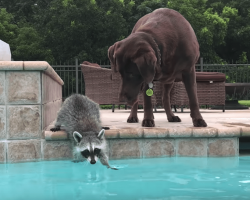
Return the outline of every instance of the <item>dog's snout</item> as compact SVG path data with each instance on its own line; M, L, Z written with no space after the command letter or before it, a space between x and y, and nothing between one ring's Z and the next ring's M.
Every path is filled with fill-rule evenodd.
M95 164L97 162L95 160L91 160L90 162L91 164Z

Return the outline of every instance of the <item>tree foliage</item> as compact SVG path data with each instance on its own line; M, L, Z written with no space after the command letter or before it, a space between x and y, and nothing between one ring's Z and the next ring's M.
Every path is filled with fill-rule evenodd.
M201 55L206 62L214 63L237 62L247 62L250 57L250 0L244 0L150 0L62 0L0 0L0 38L11 45L12 54L15 60L46 60L50 62L55 61L66 61L76 57L81 60L86 60L103 63L108 61L107 54L107 48L115 42L128 36L131 32L138 19L158 8L162 8L166 7L174 9L181 13L191 24L197 36L200 46Z

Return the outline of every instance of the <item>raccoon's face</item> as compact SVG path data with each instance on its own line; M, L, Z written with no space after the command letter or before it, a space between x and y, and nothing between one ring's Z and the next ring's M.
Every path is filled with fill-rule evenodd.
M76 147L78 152L92 164L95 164L98 159L99 155L100 156L102 149L104 149L105 148L103 143L101 142L103 138L105 130L103 128L96 137L89 137L82 139L82 135L79 133L75 131L73 134L73 136L78 145Z
M99 155L101 151L102 150L98 148L94 148L94 150L91 146L90 149L86 149L83 151L81 151L81 155L87 159L91 164L95 164L98 159Z

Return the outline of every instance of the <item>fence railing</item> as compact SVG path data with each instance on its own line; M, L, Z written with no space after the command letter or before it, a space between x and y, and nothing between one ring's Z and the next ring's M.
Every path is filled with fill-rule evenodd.
M75 59L74 63L52 64L51 65L64 82L63 91L62 90L63 95L63 99L69 96L70 94L74 93L78 93L85 94L85 89L84 78L82 72L81 73L80 63L83 63L78 61L78 59ZM225 74L226 76L226 83L250 83L250 64L205 64L203 63L203 59L201 59L200 64L196 64L196 71L199 72L221 72ZM99 65L102 67L106 68L110 68L110 65Z

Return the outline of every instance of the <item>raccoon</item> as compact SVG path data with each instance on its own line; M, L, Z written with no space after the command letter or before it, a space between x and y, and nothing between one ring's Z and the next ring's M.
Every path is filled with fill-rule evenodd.
M78 162L88 160L91 164L95 164L98 159L99 159L101 163L109 168L117 170L118 169L110 167L108 161L108 157L106 151L106 141L104 135L105 131L106 130L102 129L100 118L99 105L87 97L83 95L77 94L73 94L65 100L61 108L58 113L55 125L56 127L49 129L54 132L57 131L62 130L66 131L70 138L70 139L74 140L74 151L73 149L74 157L74 162Z

